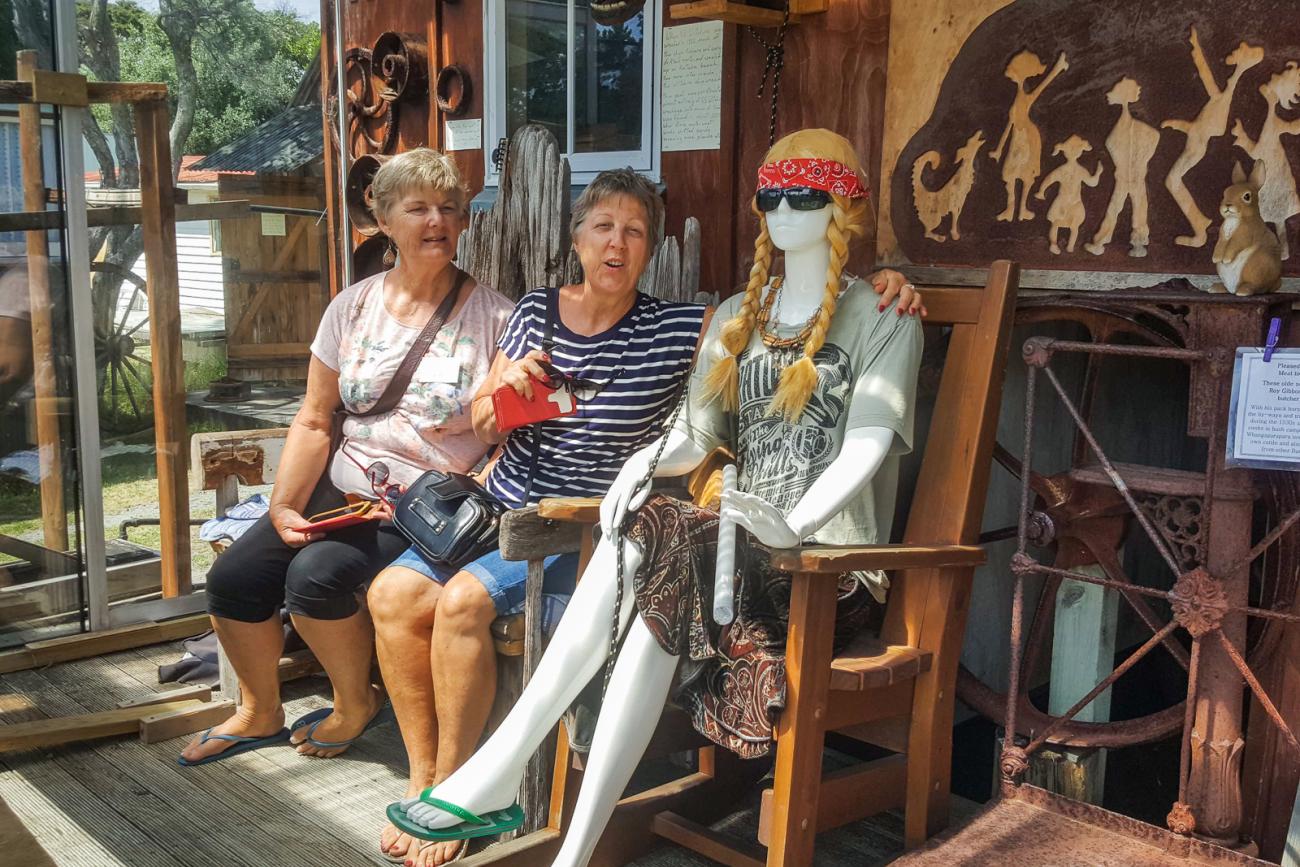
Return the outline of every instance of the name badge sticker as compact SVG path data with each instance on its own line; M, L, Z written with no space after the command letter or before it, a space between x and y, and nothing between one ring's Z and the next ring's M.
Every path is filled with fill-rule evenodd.
M414 379L421 382L456 385L460 383L461 361L453 357L425 357L417 368Z

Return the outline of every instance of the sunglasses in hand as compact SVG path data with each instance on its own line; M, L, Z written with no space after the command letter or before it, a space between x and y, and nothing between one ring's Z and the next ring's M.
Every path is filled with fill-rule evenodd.
M604 385L589 379L574 377L561 371L550 362L540 358L537 363L547 375L550 385L557 389L565 389L579 401L587 401L592 399L603 389Z

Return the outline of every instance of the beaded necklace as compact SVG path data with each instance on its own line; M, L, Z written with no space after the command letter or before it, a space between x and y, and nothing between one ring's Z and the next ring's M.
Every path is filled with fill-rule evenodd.
M786 350L803 348L822 310L818 307L795 336L786 338L779 337L775 330L769 330L771 314L783 286L783 278L778 277L773 280L772 287L767 294L756 316L756 320L762 341L769 349Z

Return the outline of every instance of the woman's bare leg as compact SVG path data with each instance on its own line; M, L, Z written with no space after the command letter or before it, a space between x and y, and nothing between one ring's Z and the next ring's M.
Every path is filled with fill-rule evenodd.
M241 705L230 719L214 728L213 734L259 737L273 735L284 726L284 715L280 700L280 686L278 664L283 648L283 626L278 613L263 622L251 623L213 616L212 623L228 659L238 676L241 689ZM200 745L201 735L195 737L180 754L186 761L195 761L219 753L233 745L231 741L215 739Z
M376 645L380 666L406 749L409 768L409 781L404 796L411 797L433 784L436 770L438 735L431 658L435 613L443 588L439 583L414 570L399 566L386 568L371 584L366 600L375 625ZM388 823L381 833L380 850L392 856L403 856L413 850L411 838Z
M377 687L371 683L371 663L374 631L368 611L359 610L348 617L335 620L322 620L298 614L291 615L298 633L313 652L330 680L333 690L333 712L316 726L311 738L326 743L346 742L360 735L379 709L383 697ZM300 754L328 758L342 753L348 747L317 747L306 741L308 735L305 728L293 734Z

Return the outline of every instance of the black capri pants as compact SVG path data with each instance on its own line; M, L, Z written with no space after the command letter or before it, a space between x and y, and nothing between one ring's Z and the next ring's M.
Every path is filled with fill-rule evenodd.
M349 617L359 609L356 593L411 545L390 522L370 521L328 533L325 538L294 549L283 542L266 515L262 517L217 558L207 577L206 594L209 614L242 622L263 622L277 613L283 605L291 613L322 620L337 620ZM309 516L346 505L345 497L332 484L325 473L313 492L302 514Z

